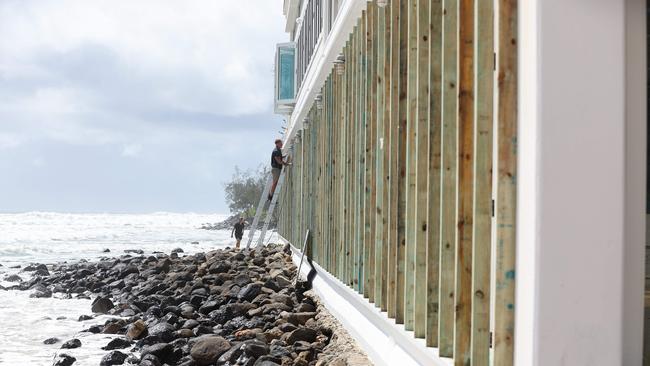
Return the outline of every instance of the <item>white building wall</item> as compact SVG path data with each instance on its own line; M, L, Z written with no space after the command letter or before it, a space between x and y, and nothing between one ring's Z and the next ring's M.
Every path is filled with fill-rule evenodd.
M519 220L517 298L516 358L518 365L641 365L641 360L644 247L643 220L645 157L645 92L644 33L627 39L631 42L626 49L627 29L644 32L645 1L633 0L522 0L520 29L521 62ZM640 60L626 59L626 50L640 50Z

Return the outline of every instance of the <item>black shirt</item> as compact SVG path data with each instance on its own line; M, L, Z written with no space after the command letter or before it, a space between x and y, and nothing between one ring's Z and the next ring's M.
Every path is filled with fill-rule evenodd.
M273 168L277 168L281 169L282 168L282 164L277 162L275 157L279 157L281 161L282 159L282 152L280 148L276 147L273 151L271 157L271 167Z
M243 235L244 223L237 223L234 225L235 235L237 236L241 236Z

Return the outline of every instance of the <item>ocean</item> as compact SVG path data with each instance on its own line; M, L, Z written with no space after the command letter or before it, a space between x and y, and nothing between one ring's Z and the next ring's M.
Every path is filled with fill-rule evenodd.
M125 255L125 250L142 249L147 255L156 251L168 253L175 248L182 248L185 254L208 251L234 245L234 241L230 237L230 231L222 230L209 231L200 229L203 224L217 222L225 219L227 215L160 213L142 215L126 214L72 214L34 212L18 214L0 214L0 285L7 287L13 284L4 280L10 275L17 274L26 279L30 277L29 273L23 272L17 266L22 268L31 263L49 264L67 261L92 260L102 257ZM92 325L101 324L110 317L104 316L83 322L77 321L80 315L90 315L91 301L82 299L31 299L28 292L0 291L0 365L14 366L35 365L51 365L63 342L75 337L81 340L83 347L62 352L77 358L75 365L98 365L101 359L107 352L100 349L116 336L80 332ZM44 345L43 340L55 337L61 341L53 345ZM243 246L248 236L245 232ZM111 253L103 253L107 248Z

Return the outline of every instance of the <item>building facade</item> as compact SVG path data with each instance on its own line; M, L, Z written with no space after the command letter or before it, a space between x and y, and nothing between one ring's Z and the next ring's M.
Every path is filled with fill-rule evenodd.
M646 110L645 97L645 2L630 0L567 1L467 0L285 0L283 6L291 42L278 46L277 62L276 111L287 116L286 151L293 161L280 194L279 233L307 256L318 274L315 286L332 312L340 318L377 364L534 365L634 365L642 362Z

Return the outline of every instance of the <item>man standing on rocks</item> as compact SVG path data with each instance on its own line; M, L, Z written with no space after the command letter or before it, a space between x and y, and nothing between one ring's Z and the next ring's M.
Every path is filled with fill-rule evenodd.
M283 160L282 151L283 143L281 139L275 139L275 148L272 153L271 158L271 171L273 178L272 185L268 196L268 200L271 201L273 197L283 166L290 164Z
M240 243L243 237L243 232L245 224L244 218L240 217L238 222L236 223L235 224L231 233L231 237L232 239L234 233L234 235L236 239L236 249L240 249Z

